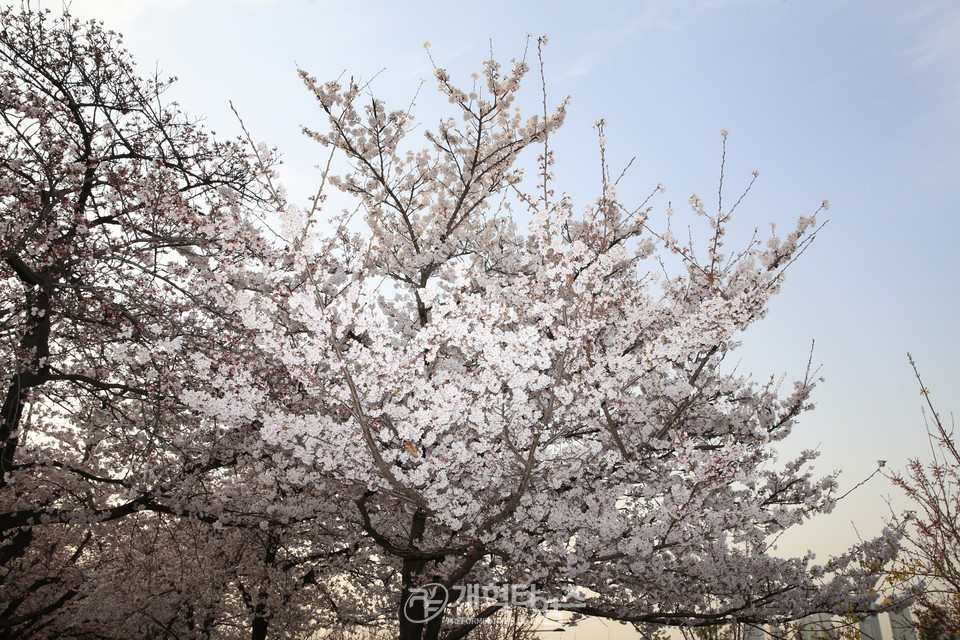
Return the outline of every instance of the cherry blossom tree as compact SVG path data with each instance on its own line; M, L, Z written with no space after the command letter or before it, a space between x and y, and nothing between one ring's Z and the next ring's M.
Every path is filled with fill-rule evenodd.
M810 374L787 394L730 371L725 362L742 330L759 318L819 226L814 213L786 235L731 251L725 246L728 222L743 197L731 202L721 188L716 210L694 196L692 210L710 229L703 248L655 225L650 207L622 205L601 150L601 197L577 214L571 199L554 193L552 136L564 119L565 105L523 119L514 105L527 64L488 62L467 91L438 69L438 85L456 114L426 135L426 149L408 148L413 116L369 97L362 86L305 80L330 126L308 134L344 157L353 169L330 177L307 209L285 202L270 149L215 140L161 98L166 82L138 77L117 36L97 24L4 8L0 33L0 256L0 343L6 388L0 420L0 633L10 637L302 637L313 627L388 625L404 639L461 638L511 603L498 598L464 624L426 615L423 591L469 584L535 585L535 598L526 602L645 625L699 625L793 619L811 612L869 611L877 569L894 551L892 531L824 564L769 555L772 536L834 506L835 478L811 475L812 451L779 463L774 449L810 405ZM356 198L368 230L358 234L349 215L320 217L327 184ZM532 150L541 155L529 177L520 159Z
M551 136L563 122L566 104L525 119L514 104L528 65L520 59L505 70L491 59L469 89L460 89L443 69L436 70L438 85L455 114L425 135L427 146L419 151L405 143L415 124L409 112L391 110L355 82L319 82L303 71L302 77L328 119L328 130L307 134L347 159L352 170L328 182L356 199L368 230L356 234L349 214L329 217L324 232L316 209L285 208L282 235L289 252L283 270L268 269L271 294L231 297L231 310L241 315L255 345L296 383L297 391L284 404L249 392L246 381L220 375L215 386L236 400L227 406L201 396L194 405L231 424L238 401L262 422L261 436L310 468L351 538L364 548L360 562L383 569L391 591L369 594L370 601L393 610L402 640L465 637L479 621L453 626L424 608L424 594L467 584L535 585L542 604L641 625L710 625L729 622L787 621L815 612L869 611L877 571L894 551L897 535L891 530L820 566L807 557L783 560L769 553L773 536L835 506L836 477L815 478L809 468L815 452L779 463L773 446L788 436L799 415L811 407L812 374L781 395L774 383L758 384L725 365L741 331L761 317L789 267L817 233L817 214L800 218L794 231L733 250L726 248L728 223L744 196L730 199L721 187L715 209L694 195L689 204L710 231L705 245L677 240L669 228L657 230L647 203L634 208L621 203L604 156L601 121L601 190L598 199L578 213L570 198L555 193ZM529 148L540 153L532 185L518 161ZM302 485L302 468L291 468L290 486ZM509 603L492 601L480 619Z
M253 344L232 302L270 293L269 268L285 272L283 249L265 240L257 215L283 206L281 195L270 189L275 160L270 149L249 150L245 142L218 142L163 98L169 82L139 76L118 35L98 24L8 7L0 15L0 203L0 274L0 347L6 380L0 441L0 637L180 638L303 637L318 626L339 624L340 612L358 611L357 593L336 587L349 572L351 585L375 585L385 577L346 565L340 558L362 559L364 551L345 534L335 504L323 505L331 492L312 469L260 436L261 416L245 413L247 394L296 408L296 383ZM243 390L240 398L218 384L221 377Z
M916 607L921 635L946 638L960 636L960 531L956 528L960 511L960 453L953 427L947 427L933 405L929 389L922 380L914 360L910 356L910 362L926 404L925 411L933 460L926 464L917 459L910 460L904 473L890 474L891 481L918 505L917 516L906 537L907 542L888 580L892 584L907 582L917 587Z
M3 637L66 633L79 628L69 609L136 624L139 605L163 598L149 587L164 582L163 570L153 580L129 580L131 568L144 566L122 553L130 544L149 549L141 530L182 526L184 518L208 523L200 544L198 534L169 537L150 562L175 561L174 541L193 549L214 548L213 511L232 526L266 523L249 501L257 495L254 466L267 457L253 419L225 430L186 406L179 396L210 388L209 368L219 368L220 375L267 377L233 321L202 296L222 277L216 266L270 255L249 216L265 200L260 180L271 162L266 151L254 166L240 143L217 142L162 97L169 82L139 77L118 36L96 23L6 7L0 14L0 290L0 348L4 385L0 426L0 630ZM146 588L138 597L117 598L97 582ZM145 510L159 514L113 527L104 524ZM197 580L212 573L213 555L195 563ZM227 582L236 591L238 566L226 564L235 572ZM255 623L257 603L252 602L246 624ZM198 597L189 606L200 607L210 599ZM112 632L102 626L97 633L108 638ZM119 630L111 637L135 637Z

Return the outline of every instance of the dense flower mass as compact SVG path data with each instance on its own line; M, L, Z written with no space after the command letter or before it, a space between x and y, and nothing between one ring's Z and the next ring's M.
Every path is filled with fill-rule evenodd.
M550 136L564 121L565 106L527 119L513 106L528 64L487 62L468 91L438 68L435 79L455 114L427 134L425 149L408 149L413 116L369 97L355 84L323 83L301 73L330 127L307 134L346 158L353 170L327 182L357 200L367 231L354 232L348 215L321 217L319 196L306 210L284 201L269 149L215 141L159 99L164 84L139 78L115 36L99 25L3 10L0 190L3 262L0 343L8 387L3 410L0 503L0 604L11 632L116 637L297 637L321 624L397 625L401 639L461 637L503 603L455 628L407 615L417 589L429 584L534 584L554 606L643 625L789 620L811 613L868 610L877 570L894 550L891 531L822 566L768 554L772 536L834 506L835 478L811 476L812 451L782 463L773 449L810 405L814 379L803 379L787 395L723 367L741 331L763 315L783 276L817 231L816 215L802 218L789 234L731 252L723 244L734 206L711 213L695 196L690 205L710 230L703 248L655 229L649 208L623 206L605 167L598 200L580 212L552 191ZM531 186L518 162L529 151L540 153Z

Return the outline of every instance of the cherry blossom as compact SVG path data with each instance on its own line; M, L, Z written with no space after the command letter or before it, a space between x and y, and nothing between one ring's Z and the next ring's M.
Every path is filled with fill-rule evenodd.
M787 391L736 372L729 362L744 329L762 317L790 267L819 231L818 209L785 234L730 250L729 223L744 196L714 211L701 198L691 197L692 218L707 228L707 242L682 241L656 221L653 199L634 207L622 202L605 160L606 122L597 122L603 179L596 200L580 209L554 185L552 137L566 117L566 102L527 118L515 106L529 64L487 60L467 90L439 67L434 78L453 115L428 129L421 149L410 134L420 130L407 110L393 110L352 82L322 82L300 72L329 126L306 134L347 160L351 170L323 181L356 201L366 229L357 232L348 215L325 212L323 191L304 208L286 200L273 150L250 140L218 141L162 99L167 82L140 77L116 35L98 24L5 8L0 33L0 200L2 204L0 343L6 386L0 429L0 632L19 637L303 637L320 626L365 625L395 629L402 640L463 637L506 603L494 602L465 623L445 627L443 614L424 624L403 615L423 585L532 584L552 607L644 625L697 625L790 620L815 612L871 611L877 572L896 550L897 531L884 532L823 565L770 553L777 534L835 506L837 478L814 476L810 450L782 461L774 448L812 406L813 372Z

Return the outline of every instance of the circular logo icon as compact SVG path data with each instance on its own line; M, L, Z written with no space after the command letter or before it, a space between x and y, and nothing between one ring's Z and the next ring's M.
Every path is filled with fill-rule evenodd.
M444 610L448 602L449 595L445 586L438 583L431 583L420 587L411 589L411 593L404 606L403 613L404 617L410 622L418 624L423 624L439 616Z

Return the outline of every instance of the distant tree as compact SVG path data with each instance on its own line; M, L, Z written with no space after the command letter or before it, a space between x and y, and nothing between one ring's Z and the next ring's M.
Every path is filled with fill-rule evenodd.
M918 506L915 522L906 535L906 543L891 575L891 582L924 582L918 593L915 608L921 637L925 640L960 638L960 454L953 426L947 427L932 403L930 389L924 384L914 360L909 358L925 404L925 416L932 457L928 463L915 458L908 462L905 473L893 472L890 477Z
M736 626L727 624L729 625L718 625L706 627L681 627L680 630L684 640L742 640L742 634Z

